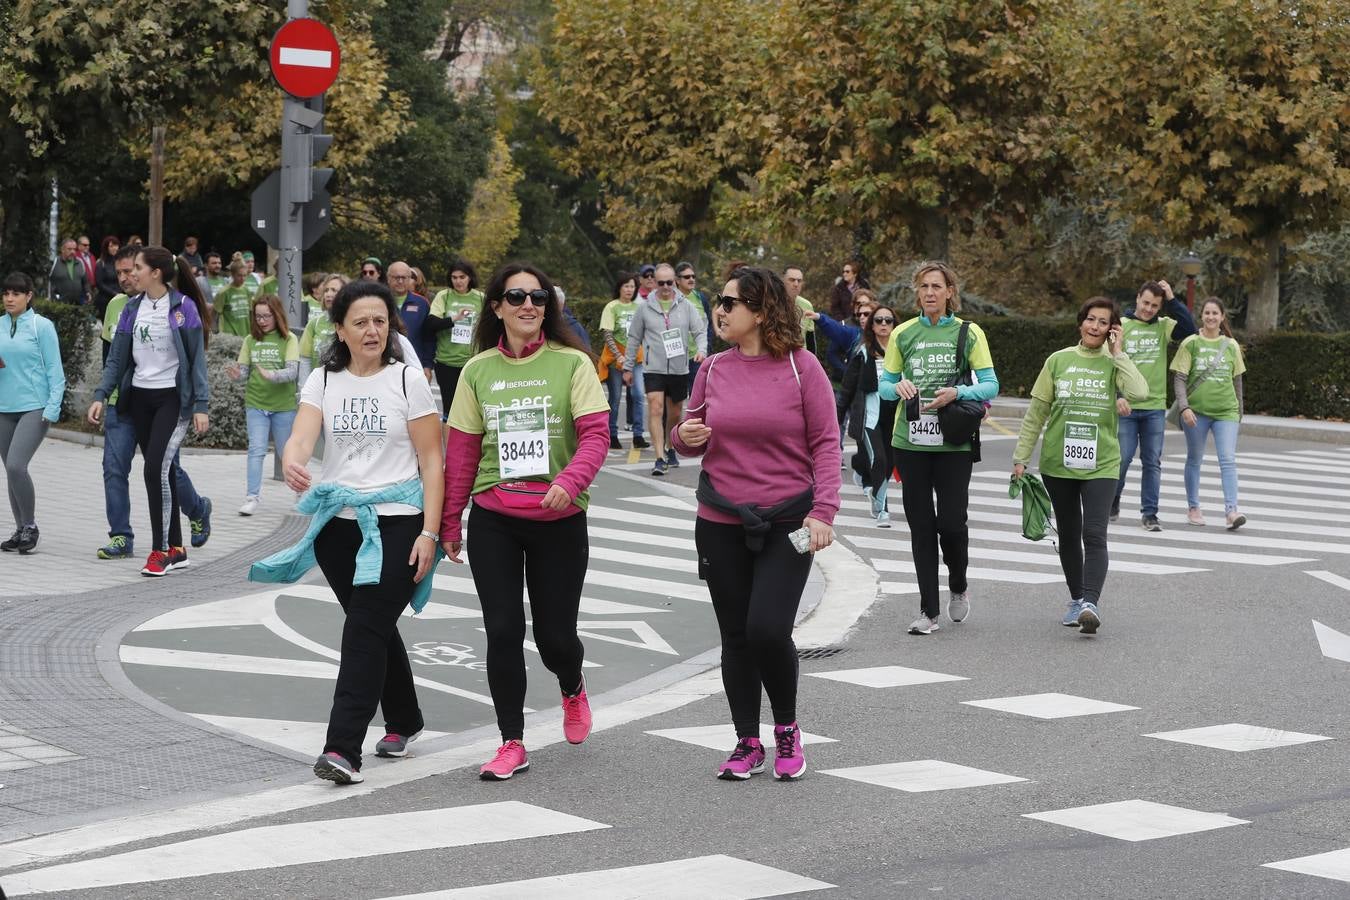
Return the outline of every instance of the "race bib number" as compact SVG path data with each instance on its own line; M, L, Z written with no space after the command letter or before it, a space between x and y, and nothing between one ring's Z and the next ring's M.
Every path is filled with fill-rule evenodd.
M547 410L543 407L500 409L497 414L497 433L499 465L501 477L505 480L525 476L549 474L549 436L547 426Z
M466 345L471 343L473 331L473 317L469 316L464 319L454 323L451 330L451 339L452 343Z
M882 380L884 371L884 360L878 360L875 361L877 379L879 384Z
M908 422L909 434L909 442L916 446L932 447L941 446L943 442L941 427L936 412L921 412L919 418ZM919 402L921 406L931 402L931 398L926 399L921 397Z
M679 329L670 329L661 332L662 339L666 356L669 359L681 357L685 354L685 345L683 332Z
M1074 423L1070 422L1065 425L1063 449L1063 464L1066 469L1084 471L1090 471L1097 468L1098 426L1094 424Z

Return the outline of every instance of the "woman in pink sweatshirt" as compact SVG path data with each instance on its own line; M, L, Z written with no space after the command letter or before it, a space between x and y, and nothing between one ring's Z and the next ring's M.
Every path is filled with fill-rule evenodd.
M482 609L487 639L487 673L503 744L479 772L484 780L504 780L530 767L523 741L526 674L523 645L526 627L522 591L528 585L534 638L544 666L558 678L562 699L564 736L579 745L591 731L591 714L582 677L583 647L577 633L578 609L588 562L587 491L608 453L608 402L595 375L595 360L565 322L551 282L544 273L531 265L512 263L496 272L485 290L476 336L478 353L465 364L450 408L441 543L452 562L462 562L461 514L473 496L468 521L472 545L470 567Z
M737 745L717 774L724 780L743 780L764 770L766 754L759 737L761 690L768 696L774 719L775 777L786 780L800 777L806 770L796 712L798 665L792 630L814 552L831 545L839 501L841 453L834 392L816 356L804 351L797 309L779 276L765 268L745 267L732 271L714 310L718 334L734 347L710 358L698 371L685 419L672 431L672 444L681 456L703 455L695 538L700 577L707 582L722 638L722 675L737 737Z

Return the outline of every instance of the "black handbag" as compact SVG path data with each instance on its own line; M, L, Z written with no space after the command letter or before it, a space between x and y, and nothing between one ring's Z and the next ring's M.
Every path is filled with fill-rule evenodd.
M958 399L936 411L945 444L958 446L977 439L980 427L985 415L985 406L982 401L971 399ZM956 387L961 384L972 383L972 375L965 352L969 322L963 322L960 328L955 354L963 367L948 381L947 387Z

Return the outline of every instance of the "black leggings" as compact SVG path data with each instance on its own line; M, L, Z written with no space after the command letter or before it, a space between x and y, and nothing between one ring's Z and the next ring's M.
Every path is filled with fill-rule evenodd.
M954 594L967 591L968 543L967 508L973 461L970 451L921 451L893 448L893 456L902 481L902 500L910 535L912 554L919 587L922 613L929 618L937 618L940 611L938 572L938 556L939 544L948 572L948 587Z
M413 597L415 568L407 564L414 544L425 518L419 514L378 517L383 553L379 583L354 586L356 556L362 541L361 529L353 519L333 518L317 535L314 546L316 560L346 615L342 632L340 661L324 752L338 752L359 770L363 742L378 705L383 711L387 731L406 736L419 732L424 724L416 696L410 664L397 627L398 618Z
M775 725L789 725L796 721L798 661L792 630L811 564L811 554L797 554L787 536L802 525L798 521L773 524L760 553L752 553L746 545L744 528L738 524L721 524L697 517L695 531L699 573L709 590L722 639L722 677L737 737L759 737L761 690L768 695Z
M149 389L132 387L128 398L136 442L144 458L143 476L147 493L152 533L153 549L166 552L172 547L183 546L177 488L177 454L186 434L190 418L180 419L180 398L176 387Z
M584 512L551 522L534 521L501 514L473 504L468 519L469 563L482 610L487 638L486 664L490 691L503 741L523 739L526 668L524 656L525 618L522 591L528 585L533 637L544 666L557 677L561 691L573 695L581 685L584 648L577 634L578 610L589 557L587 522Z
M1043 475L1043 480L1053 507L1058 535L1058 551L1071 599L1098 603L1108 570L1107 534L1110 508L1114 499L1117 480L1113 477L1084 480Z
M443 408L442 422L447 421L449 413L460 376L463 371L462 367L456 367L434 362L434 372L441 396Z

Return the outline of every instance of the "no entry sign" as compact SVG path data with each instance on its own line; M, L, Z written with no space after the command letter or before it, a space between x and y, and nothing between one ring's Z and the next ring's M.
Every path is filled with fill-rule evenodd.
M275 34L271 44L270 55L271 70L280 87L295 98L306 99L324 93L336 79L340 63L340 50L336 37L326 25L312 18L298 18L286 22Z

